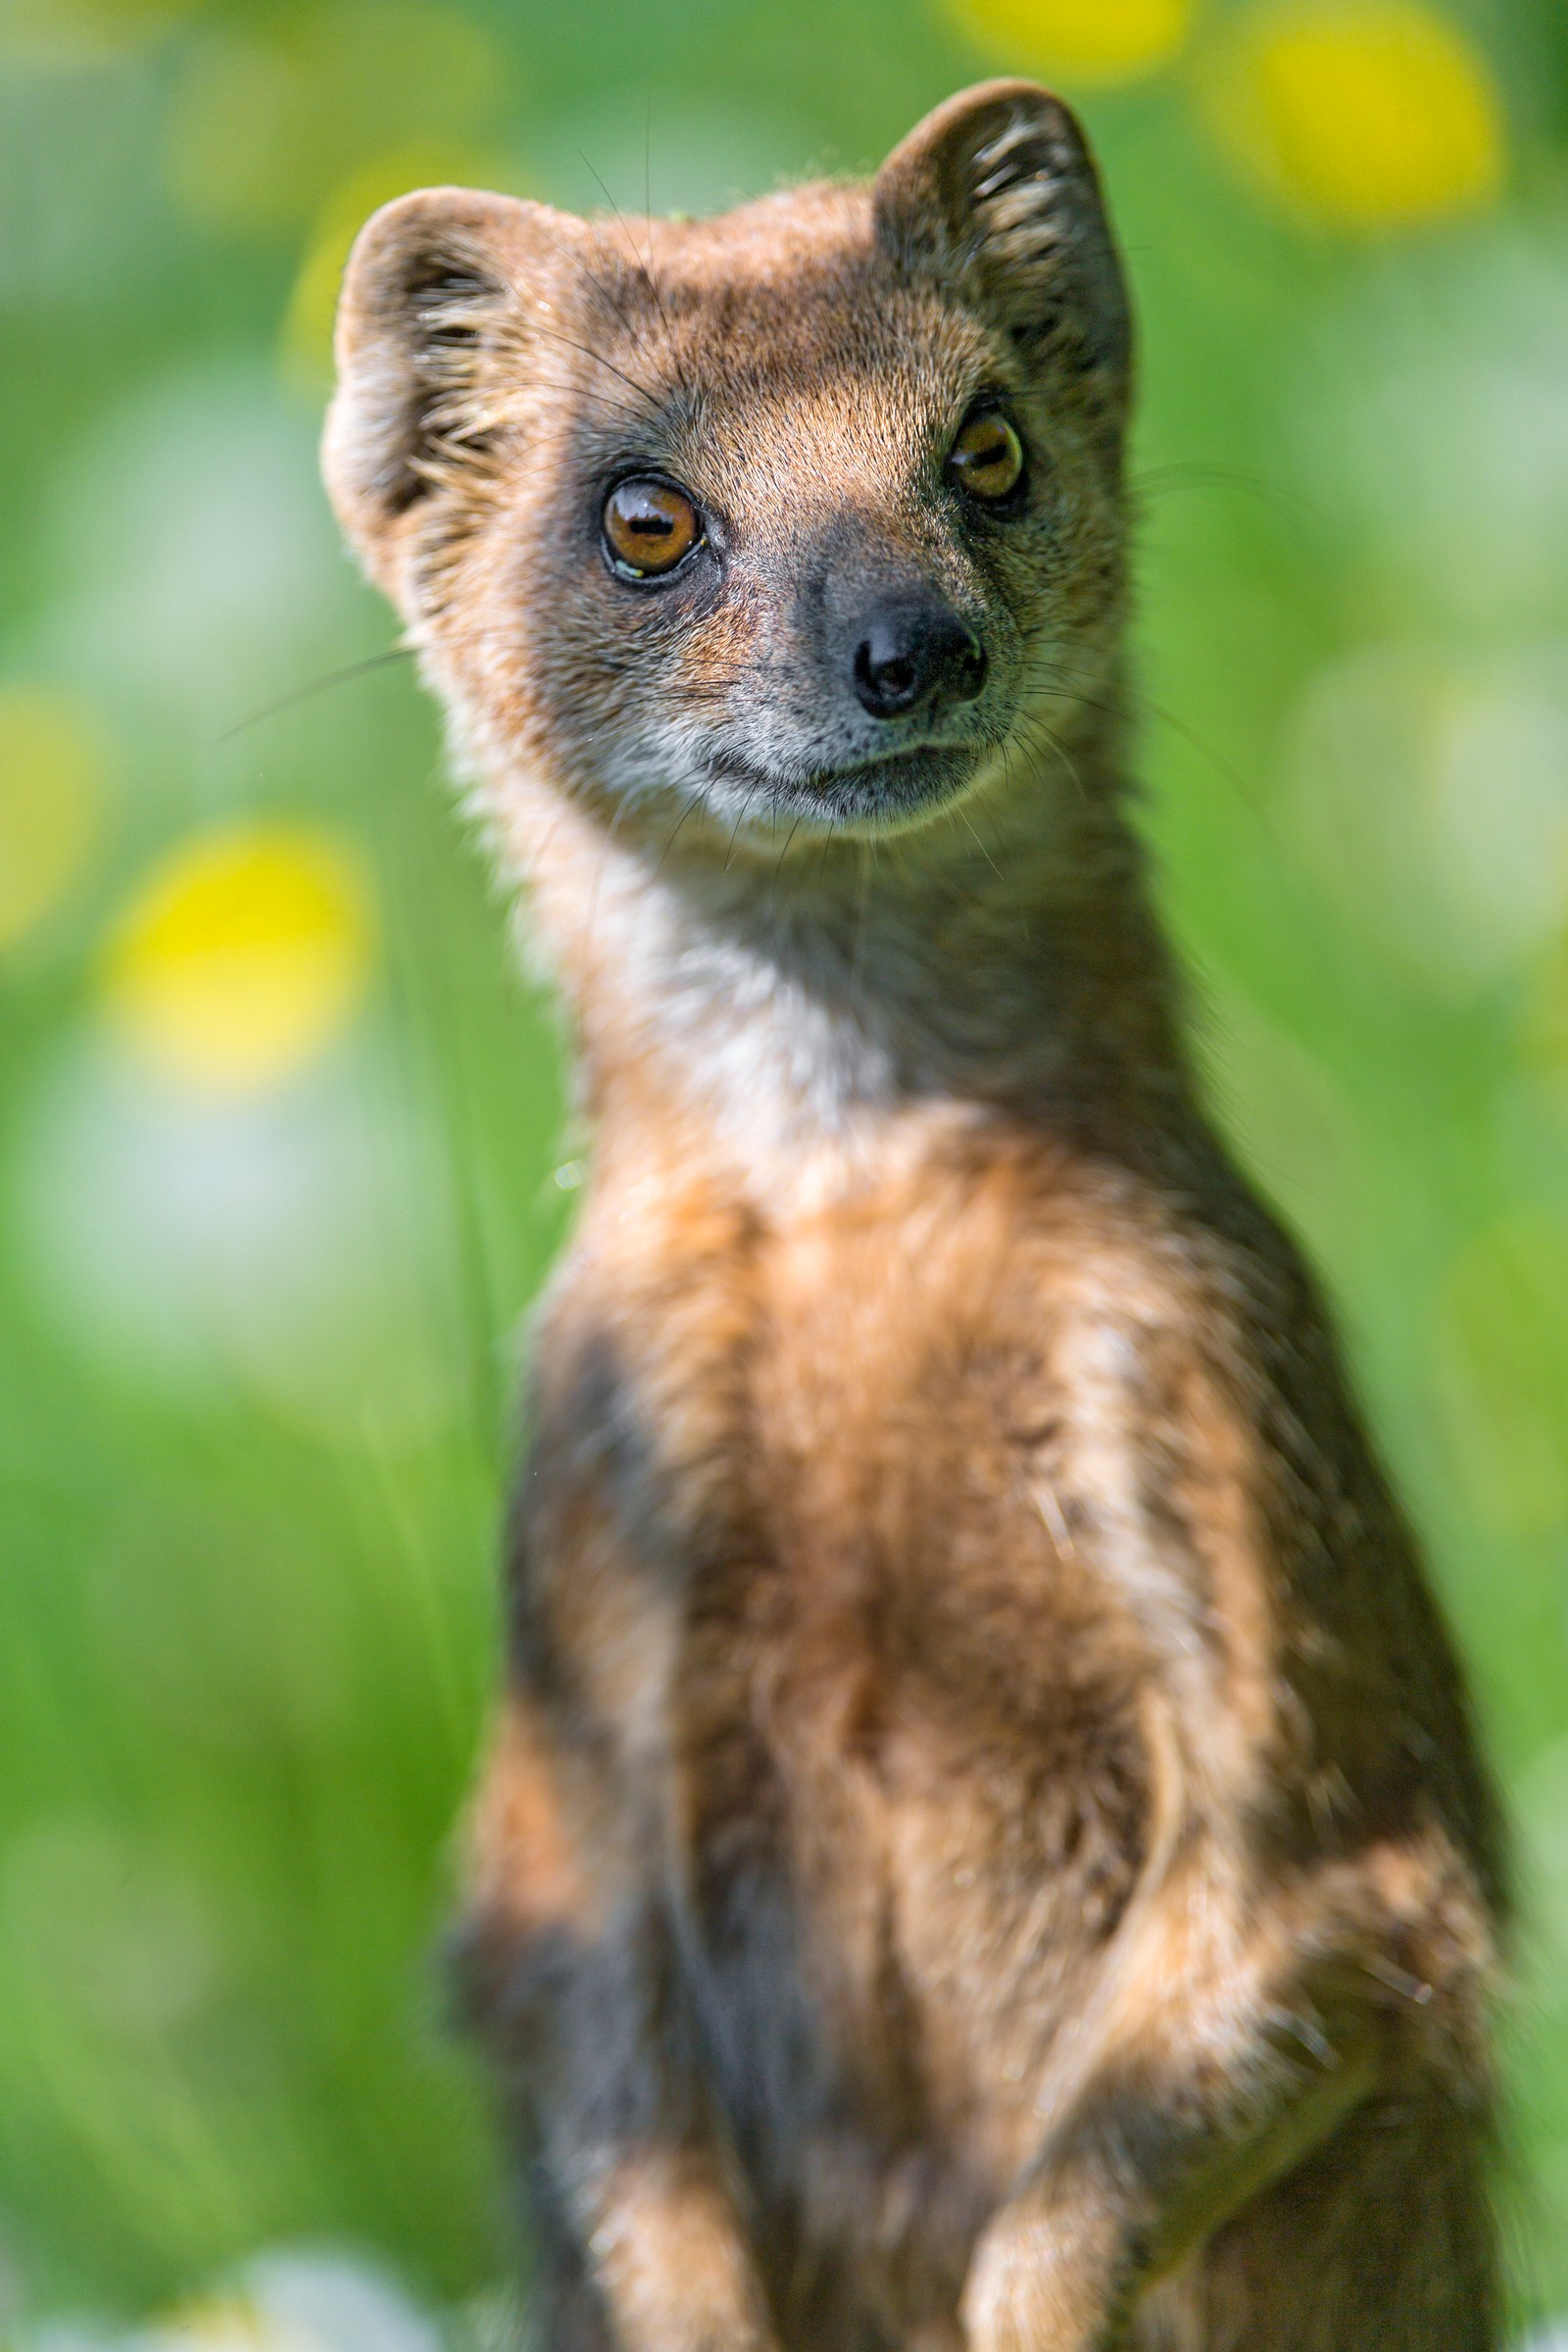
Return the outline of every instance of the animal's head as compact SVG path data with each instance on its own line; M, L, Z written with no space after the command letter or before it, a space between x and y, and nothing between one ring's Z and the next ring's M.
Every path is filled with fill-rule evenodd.
M326 475L339 515L368 570L396 604L469 742L493 775L541 770L608 817L678 804L732 827L907 825L951 800L1074 692L1102 689L1122 590L1121 446L1130 364L1127 302L1093 166L1071 115L1035 85L999 81L958 95L918 125L868 185L811 185L704 222L584 221L534 204L452 188L416 193L384 208L362 232L349 266L338 324L339 384L325 437Z

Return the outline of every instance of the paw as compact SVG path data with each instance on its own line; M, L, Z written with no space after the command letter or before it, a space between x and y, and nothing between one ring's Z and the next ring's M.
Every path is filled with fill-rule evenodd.
M1099 2352L1119 2340L1126 2299L1127 2265L1120 2258L1119 2233L1106 2217L1065 2208L1026 2195L1003 2208L983 2234L974 2255L960 2307L970 2352Z

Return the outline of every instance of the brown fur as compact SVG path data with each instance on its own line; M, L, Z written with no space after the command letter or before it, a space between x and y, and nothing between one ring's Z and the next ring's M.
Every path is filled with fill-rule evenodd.
M530 1449L513 1519L509 1705L476 1816L463 1980L514 2130L541 2259L550 2351L1078 2352L1483 2352L1496 2342L1487 2020L1501 1903L1497 1826L1451 1655L1295 1250L1233 1171L1197 1102L1123 801L1125 301L1091 165L1065 110L1027 84L993 84L950 102L863 186L807 187L708 223L585 223L499 198L434 190L378 214L350 265L326 465L338 513L421 651L506 870L522 879L574 1018L594 1183L538 1322ZM844 689L843 650L868 601L913 585L959 614L990 660L977 700L877 732ZM659 589L612 577L597 538L604 488L629 466L674 477L704 509L710 540ZM1011 518L965 510L942 456L976 391L1009 402L1032 461Z

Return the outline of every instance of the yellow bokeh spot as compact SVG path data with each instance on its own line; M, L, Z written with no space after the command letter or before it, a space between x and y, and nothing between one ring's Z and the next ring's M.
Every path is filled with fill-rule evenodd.
M430 143L442 149L467 145L499 110L505 79L504 62L484 29L465 13L416 0L349 0L347 5L305 8L261 33L224 28L191 47L174 94L164 163L173 193L194 216L222 227L270 231L310 222L347 176L400 149Z
M39 688L0 688L0 950L22 938L52 912L81 874L102 829L109 762L107 748L96 725L70 700Z
M1411 0L1289 0L1254 10L1215 54L1208 78L1208 112L1219 135L1245 172L1268 195L1313 220L1346 229L1372 230L1415 224L1474 208L1494 194L1502 177L1504 135L1499 96L1487 63L1455 26Z
M1195 0L948 0L950 12L962 29L1006 62L1079 81L1114 81L1145 74L1167 62L1184 43L1191 25Z
M447 184L505 186L509 174L504 165L471 149L423 143L398 148L356 169L330 192L313 225L286 308L280 342L280 356L285 379L313 396L330 379L332 330L343 269L358 229L381 204L417 187Z
M269 2340L270 2328L251 2300L244 2296L196 2296L174 2308L160 2325L159 2332L197 2352L248 2352L248 2347L264 2352ZM289 2331L280 2328L274 2331L287 2341Z
M215 832L178 845L149 875L125 911L109 946L105 973L106 1002L114 1026L138 1057L165 1076L202 1091L244 1094L275 1085L308 1065L347 1028L368 987L374 941L373 900L360 859L348 843L316 827L258 823Z

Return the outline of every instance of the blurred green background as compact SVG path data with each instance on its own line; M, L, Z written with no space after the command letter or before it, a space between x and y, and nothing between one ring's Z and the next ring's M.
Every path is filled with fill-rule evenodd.
M423 179L473 178L575 206L704 210L806 172L870 165L933 101L999 66L1055 76L1081 103L1103 160L1142 311L1143 762L1169 909L1200 981L1216 1097L1242 1150L1330 1272L1382 1438L1417 1507L1521 1823L1528 1917L1510 2040L1514 2148L1509 2227L1521 2329L1568 2309L1568 17L1559 0L0 0L0 2313L29 2342L60 2313L186 2311L185 2332L229 2341L201 2292L268 2246L347 2245L390 2260L416 2301L457 2310L503 2273L505 2236L475 2082L446 2037L430 1955L446 1900L450 1843L496 1671L492 1566L517 1321L563 1230L574 1186L551 1016L508 962L506 916L444 794L436 722L334 539L315 474L331 300L348 235L374 201Z

